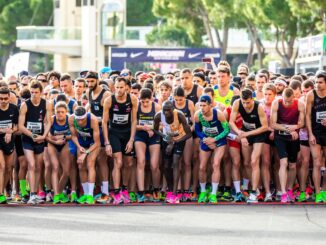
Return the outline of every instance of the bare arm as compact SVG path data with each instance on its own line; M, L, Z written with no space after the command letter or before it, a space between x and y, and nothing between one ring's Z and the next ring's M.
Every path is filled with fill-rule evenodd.
M69 118L68 123L69 121L69 126L71 134L71 138L74 143L79 150L81 147L78 141L78 137L77 132L74 127L74 115L71 115Z
M103 104L103 111L102 126L103 134L105 145L106 145L110 144L109 140L108 129L108 124L110 116L109 113L111 106L112 103L111 96L110 96L106 98Z
M18 127L21 133L32 138L33 133L28 130L25 126L24 123L25 125L25 120L27 111L27 107L25 101L21 106L20 110L19 117Z
M182 112L178 112L178 118L180 123L182 124L185 131L186 135L179 139L174 141L174 142L178 143L179 142L184 141L191 137L192 136L192 132L183 113Z
M306 125L309 135L309 136L313 136L312 128L311 117L312 103L313 105L314 96L313 91L311 91L307 94L306 99L306 113L305 117L306 121Z
M136 132L137 120L138 103L137 97L131 96L132 105L131 122L131 127L130 140L128 140L133 142L135 137Z
M237 116L239 112L239 107L240 99L239 99L233 103L232 110L230 115L229 124L230 128L238 135L240 135L242 131L239 129L237 127L235 123Z
M93 136L94 144L89 147L88 151L89 153L96 149L100 147L100 135L99 126L97 118L93 115L91 115L91 127L93 130Z

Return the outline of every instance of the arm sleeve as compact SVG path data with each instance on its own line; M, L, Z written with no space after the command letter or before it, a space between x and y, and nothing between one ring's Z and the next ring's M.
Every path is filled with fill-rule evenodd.
M229 122L224 121L226 122L221 122L222 128L223 126L223 131L214 138L216 142L217 141L221 139L224 138L229 134L230 130L228 123Z
M204 140L202 139L206 137L206 135L202 132L202 128L200 123L195 122L195 131L198 137L202 140Z

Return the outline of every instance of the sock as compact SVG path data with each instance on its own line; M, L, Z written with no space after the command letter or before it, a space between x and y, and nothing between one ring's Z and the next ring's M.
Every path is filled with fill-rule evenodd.
M249 179L245 179L244 177L243 182L243 186L244 190L248 190L249 183Z
M115 195L119 194L120 190L121 189L114 189L114 193Z
M22 196L24 196L28 194L26 188L26 180L19 180L19 183Z
M241 192L240 187L240 181L235 181L233 182L236 192L237 193Z
M122 191L126 191L127 190L127 186L123 185L122 184L122 189L121 187Z
M88 195L93 196L94 189L95 183L88 183Z
M200 186L201 192L206 192L206 183L200 183Z
M101 189L102 193L106 194L107 196L109 193L109 182L107 181L103 181L102 184Z
M88 183L86 182L84 183L82 183L83 191L84 191L84 195L88 195Z
M218 183L216 183L212 182L212 194L216 194L217 192L218 187Z

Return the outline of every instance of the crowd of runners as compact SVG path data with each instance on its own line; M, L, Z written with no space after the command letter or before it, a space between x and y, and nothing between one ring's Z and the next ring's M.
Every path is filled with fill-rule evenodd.
M78 78L55 71L40 73L33 77L26 72L21 72L18 77L3 78L0 82L0 203L11 202L29 204L51 203L112 204L155 202L177 203L182 202L214 203L221 202L246 202L250 203L279 201L283 203L312 201L317 203L326 202L325 160L326 152L326 72L300 74L289 77L272 73L264 69L252 74L244 63L238 66L236 75L232 75L230 65L225 61L221 61L216 66L212 60L212 69L201 68L176 70L162 74L138 71L134 75L127 69L117 72L105 67L99 71L81 71Z

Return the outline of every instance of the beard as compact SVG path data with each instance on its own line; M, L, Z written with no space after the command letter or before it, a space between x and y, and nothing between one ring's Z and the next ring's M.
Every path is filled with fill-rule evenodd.
M96 90L97 86L98 86L97 83L92 87L90 87L91 92L92 91Z

